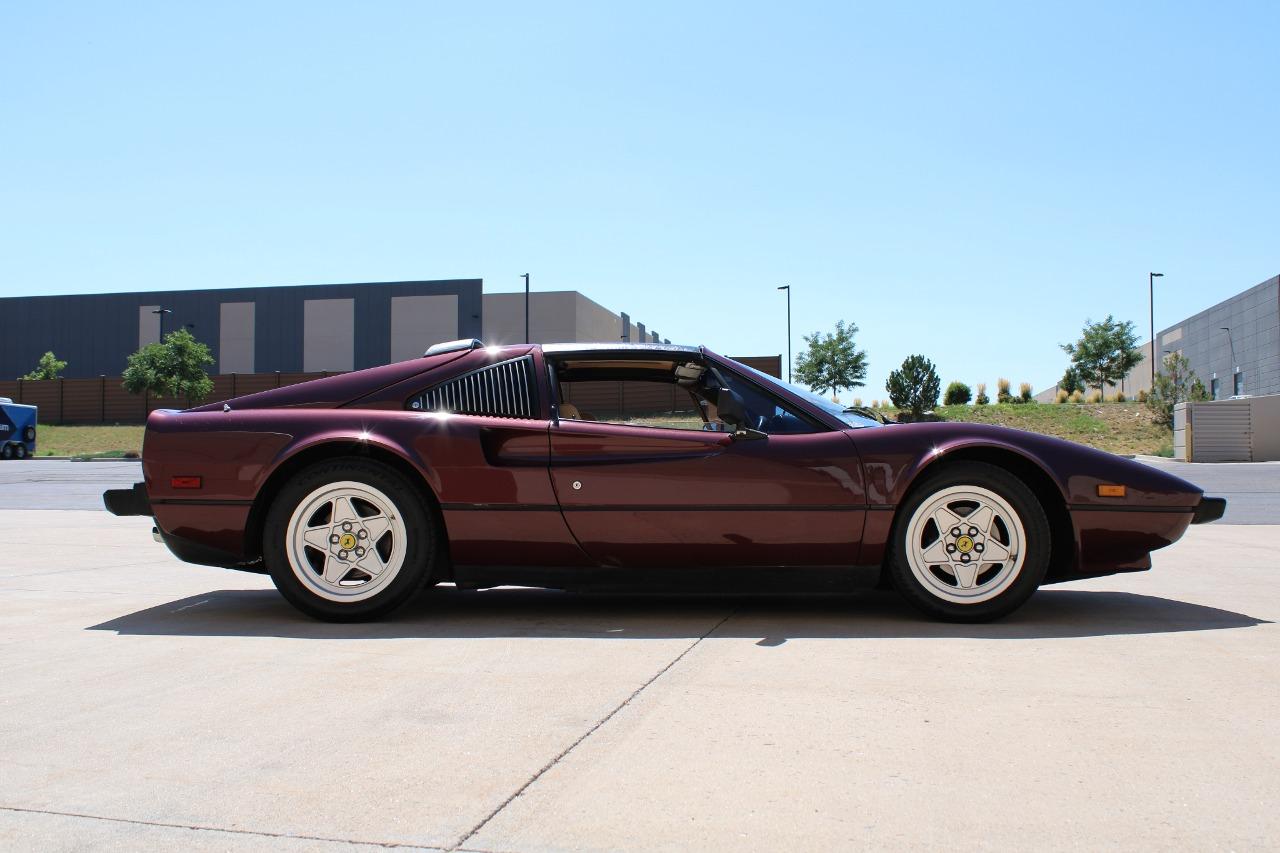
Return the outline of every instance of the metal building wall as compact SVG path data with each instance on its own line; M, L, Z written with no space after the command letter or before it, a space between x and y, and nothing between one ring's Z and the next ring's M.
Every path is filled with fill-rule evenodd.
M67 378L117 376L123 371L127 357L138 348L141 305L163 305L174 313L163 316L165 332L193 323L192 334L209 346L216 362L209 369L218 370L222 303L254 302L254 369L260 372L298 372L303 370L304 304L307 299L353 299L354 368L359 369L389 362L391 341L391 297L448 294L456 295L458 337L481 337L482 282L478 279L394 282L77 295L0 298L0 378L15 378L33 369L41 354L50 349L68 363Z
M1280 275L1270 279L1160 332L1157 336L1160 346L1157 358L1164 359L1166 351L1178 351L1187 358L1192 369L1208 389L1215 375L1219 382L1218 399L1230 398L1234 392L1233 378L1238 369L1243 375L1243 395L1280 394Z

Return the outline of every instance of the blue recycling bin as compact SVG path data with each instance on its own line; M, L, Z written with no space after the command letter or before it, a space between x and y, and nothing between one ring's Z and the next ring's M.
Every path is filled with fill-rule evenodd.
M34 456L36 448L37 428L37 406L16 404L9 398L0 397L0 459L22 459Z

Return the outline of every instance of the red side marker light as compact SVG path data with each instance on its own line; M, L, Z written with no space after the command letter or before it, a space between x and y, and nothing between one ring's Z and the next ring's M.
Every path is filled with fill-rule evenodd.
M1097 495L1100 497L1113 497L1122 498L1126 496L1126 488L1124 485L1104 484L1097 485Z
M199 476L172 476L170 482L171 489L200 489L202 486L202 478Z

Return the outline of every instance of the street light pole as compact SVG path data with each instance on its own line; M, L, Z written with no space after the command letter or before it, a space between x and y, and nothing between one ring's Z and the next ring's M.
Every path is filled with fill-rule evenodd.
M780 286L776 289L786 291L787 311L787 355L788 359L787 368L787 376L789 384L792 380L792 361L791 308L791 288L789 284L784 286Z
M525 344L530 343L529 315L530 301L530 275L526 273L521 276L524 280L525 286Z
M159 333L160 341L163 342L164 334L164 315L172 313L172 310L161 306L151 312L159 316Z
M1149 272L1149 311L1151 355L1150 364L1150 385L1149 390L1154 390L1155 359L1156 345L1154 331L1154 277L1163 277L1162 273Z

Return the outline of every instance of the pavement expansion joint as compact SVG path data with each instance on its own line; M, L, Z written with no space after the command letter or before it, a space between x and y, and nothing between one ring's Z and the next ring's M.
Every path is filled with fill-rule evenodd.
M106 816L47 809L39 809L0 805L0 811L61 817L161 828L186 830L196 832L225 833L260 837L380 847L391 849L405 849L425 851L441 851L441 848L428 847L409 843L373 841L268 831L209 826Z
M451 853L471 853L464 845L506 808L577 747L627 707L651 685L669 671L694 649L737 614L734 609L691 643L601 719L538 770L515 791L467 832L461 839L446 849Z

